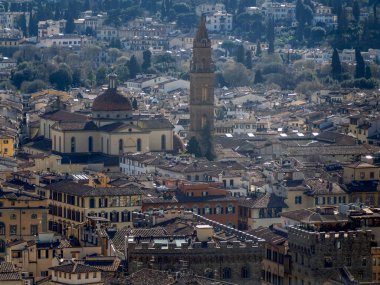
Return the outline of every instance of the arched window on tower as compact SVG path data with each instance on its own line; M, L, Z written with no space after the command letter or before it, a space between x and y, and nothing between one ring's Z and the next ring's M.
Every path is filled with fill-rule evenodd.
M136 151L141 152L142 147L142 143L140 138L138 138L136 142Z
M119 153L122 153L123 151L124 146L123 145L123 139L119 139Z
M61 152L62 151L61 148L61 136L59 136L59 150L57 151Z
M76 141L75 137L71 137L71 151L72 153L76 152Z
M88 152L93 152L93 138L91 135L88 139Z
M201 119L201 127L202 129L206 127L207 123L207 116L205 115L203 115Z
M166 150L166 135L162 135L161 138L161 150Z
M208 96L208 89L207 85L206 85L202 87L202 102L207 102Z

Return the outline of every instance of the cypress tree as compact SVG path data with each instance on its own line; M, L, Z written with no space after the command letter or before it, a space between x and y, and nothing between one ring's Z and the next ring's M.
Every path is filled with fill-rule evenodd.
M261 47L261 42L259 41L257 42L256 51L256 56L260 56L262 52Z
M342 68L338 52L336 48L335 47L332 56L332 60L331 65L332 75L334 79L338 79L339 81L342 72Z
M356 67L355 70L355 78L361 78L365 77L365 63L360 51L357 47L355 50Z
M252 69L252 52L249 50L247 50L246 53L245 61L245 65L247 69Z
M238 45L236 52L236 61L240 63L244 63L244 48L242 44Z
M255 84L259 84L264 82L264 78L263 77L260 69L258 69L255 74L254 83Z
M268 52L269 54L273 54L274 52L274 43L275 39L274 30L274 20L272 19L270 19L268 23L267 34L268 48Z
M365 69L365 77L366 79L370 79L372 76L372 74L371 69L369 65L367 65Z

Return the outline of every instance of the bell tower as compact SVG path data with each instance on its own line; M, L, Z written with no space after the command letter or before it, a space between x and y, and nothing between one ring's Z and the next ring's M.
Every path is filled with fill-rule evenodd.
M206 146L206 141L210 142L210 138L213 136L214 126L214 65L212 59L212 53L211 42L208 36L204 15L202 16L193 43L193 53L190 65L190 127L189 138L195 137L198 141L203 155L208 151L213 151L213 145Z

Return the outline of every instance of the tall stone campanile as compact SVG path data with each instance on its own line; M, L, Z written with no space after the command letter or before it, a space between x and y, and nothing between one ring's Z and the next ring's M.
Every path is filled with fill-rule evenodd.
M214 65L212 61L212 53L211 42L208 35L205 23L205 17L202 16L196 35L193 42L193 55L190 67L190 129L189 138L194 137L198 140L203 154L210 150L211 147L213 152L213 145L206 146L210 141L209 137L213 136L214 126Z

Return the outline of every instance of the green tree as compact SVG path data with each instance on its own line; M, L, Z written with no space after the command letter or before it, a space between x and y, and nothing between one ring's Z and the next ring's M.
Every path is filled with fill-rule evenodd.
M236 50L236 61L240 63L244 63L244 47L241 43L240 46L239 44Z
M21 14L18 18L18 22L17 24L18 28L22 31L24 37L26 37L28 35L28 31L27 27L26 18L25 14Z
M135 78L137 74L141 72L141 69L139 64L135 55L132 55L132 56L128 62L128 67L130 75L130 76L133 80Z
M82 83L82 77L81 70L80 68L76 68L76 70L75 68L72 74L72 83L73 87L80 87Z
M261 42L259 41L257 42L256 51L256 56L259 57L261 55L262 51L261 46Z
M147 50L143 52L143 58L142 69L145 73L151 66L151 60L152 54L150 50Z
M339 80L341 77L342 72L342 68L339 56L339 54L336 48L334 48L332 56L332 60L331 67L332 77Z
M134 97L132 101L132 106L133 110L138 110L138 103L136 98Z
M248 51L247 49L245 59L245 64L246 68L251 70L252 68L252 53L249 49Z
M370 79L372 76L372 74L371 69L369 65L367 65L365 69L365 77L366 79Z
M204 152L203 156L205 156L209 161L213 161L216 157L215 151L214 148L214 139L212 131L209 124L206 124L202 131L202 143L204 146Z
M356 0L355 0L353 4L352 11L353 16L356 22L359 22L360 18L360 9L359 2Z
M201 157L202 155L202 154L199 142L198 141L196 138L197 137L192 137L189 141L187 145L187 150L186 148L187 153L192 154L196 157Z
M255 74L254 83L255 84L259 84L264 82L264 77L263 79L262 73L260 69L258 69Z
M355 51L355 58L356 62L355 73L355 78L361 78L365 77L365 63L360 51L359 48L356 48Z
M68 11L68 15L66 20L67 20L65 29L65 33L68 34L72 34L74 32L75 28L74 18L73 13L69 12Z
M54 86L59 90L63 90L63 91L68 89L72 83L72 75L69 69L67 68L59 68L58 70L50 74L49 79L50 83Z
M102 85L106 83L107 72L107 68L103 65L99 67L96 73L96 84L98 85Z
M274 52L275 32L274 34L274 21L273 19L269 19L268 23L267 34L268 48L268 52L269 54L273 54Z

